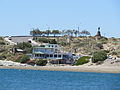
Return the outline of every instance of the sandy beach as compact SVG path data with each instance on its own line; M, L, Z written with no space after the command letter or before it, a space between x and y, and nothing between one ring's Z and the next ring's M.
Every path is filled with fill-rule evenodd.
M92 72L107 73L120 73L120 67L116 66L110 66L112 67L106 66L0 66L0 69L23 69L38 70L42 70L57 71L65 71L80 72Z

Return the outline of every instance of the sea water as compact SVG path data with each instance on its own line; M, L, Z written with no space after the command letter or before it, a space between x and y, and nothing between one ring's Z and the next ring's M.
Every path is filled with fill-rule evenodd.
M0 69L0 90L120 90L120 74L103 73L99 73L83 72L74 72L56 71L49 71L31 70L26 70L8 69Z

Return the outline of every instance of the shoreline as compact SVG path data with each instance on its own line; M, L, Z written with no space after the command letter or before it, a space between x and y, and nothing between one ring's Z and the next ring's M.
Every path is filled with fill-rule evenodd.
M63 71L78 72L89 72L104 73L120 73L120 67L112 66L113 67L107 66L0 66L0 69L18 69L33 70L40 70L55 71Z

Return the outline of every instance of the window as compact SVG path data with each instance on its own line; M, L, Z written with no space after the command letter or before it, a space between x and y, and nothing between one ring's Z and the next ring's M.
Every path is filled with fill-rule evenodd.
M57 54L55 54L54 57L57 57Z
M59 59L61 56L62 55L58 55Z
M66 56L68 55L63 55L64 58L68 57Z
M50 53L50 57L53 57L52 53L51 55Z
M48 53L47 55L46 53L45 57L49 57Z
M57 45L54 46L57 47Z

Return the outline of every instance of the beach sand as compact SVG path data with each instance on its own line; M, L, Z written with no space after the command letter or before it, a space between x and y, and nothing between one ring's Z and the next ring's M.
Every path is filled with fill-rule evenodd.
M56 71L65 71L80 72L92 72L107 73L120 73L120 67L118 66L0 66L0 69L24 69L37 70L41 70Z

